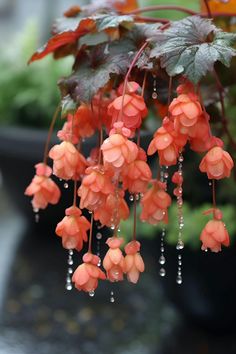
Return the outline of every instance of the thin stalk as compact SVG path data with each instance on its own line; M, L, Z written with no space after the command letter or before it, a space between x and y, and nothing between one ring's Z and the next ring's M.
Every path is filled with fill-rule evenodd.
M48 153L49 147L50 142L56 120L61 109L61 105L59 104L56 109L54 114L50 125L46 142L44 150L44 154L43 163L46 164L47 164Z
M207 12L209 18L212 18L212 15L211 10L209 5L208 0L204 0L205 5Z
M76 206L77 194L77 182L75 179L74 184L74 193L73 202L73 206Z
M213 208L216 209L216 194L215 183L215 179L213 179L212 182L212 196L213 204Z
M133 207L134 211L133 216L134 216L133 231L133 240L136 240L136 236L137 222L137 207L136 192L134 195L134 209Z
M226 116L224 98L224 89L222 85L219 77L216 71L214 69L214 75L218 91L219 95L220 102L221 106L222 116L222 123L223 129L225 133L229 140L229 142L233 149L236 150L236 142L230 132L228 125L228 121Z
M169 5L152 5L154 6L149 6L141 8L136 9L125 14L136 14L153 11L164 10L173 10L183 12L189 15L195 15L199 14L199 13L195 11L181 6Z
M168 118L170 118L170 113L169 108L171 100L172 87L173 81L172 77L170 75L169 79L168 94Z
M93 225L94 217L93 212L91 216L90 227L89 242L88 249L88 253L92 253L92 239Z
M156 23L169 24L170 22L170 20L163 18L150 17L140 16L138 16L138 15L134 17L135 21L139 22L152 23Z

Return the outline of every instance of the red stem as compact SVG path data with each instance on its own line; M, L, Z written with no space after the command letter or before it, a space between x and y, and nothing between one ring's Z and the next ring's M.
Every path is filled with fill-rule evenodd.
M149 22L150 23L156 23L169 24L170 22L170 20L162 18L150 17L138 16L136 16L134 17L135 21L140 22L138 21L147 23Z
M76 206L77 194L77 182L75 179L74 184L74 195L73 202L73 206Z
M211 10L209 5L208 0L204 0L205 5L206 7L207 13L209 18L212 18L212 15Z
M213 179L212 182L212 192L213 204L213 208L216 209L216 196L215 183L215 179Z
M136 240L136 236L137 222L137 207L136 192L134 195L134 217L133 232L133 240Z
M229 124L225 112L224 94L224 89L222 85L218 75L216 71L214 69L214 74L218 91L220 100L222 115L222 123L223 129L225 133L229 140L229 142L233 149L236 150L236 142L230 132L228 124Z
M174 10L186 13L190 15L195 15L199 14L199 13L195 11L181 6L169 5L152 5L154 6L149 6L141 8L136 9L130 12L125 13L128 14L137 14L145 12L155 11L162 10Z
M61 108L61 107L60 103L57 107L52 119L49 129L47 138L45 146L44 153L43 163L46 164L47 164L47 162L49 146L55 123Z
M91 223L90 228L89 240L88 253L92 253L92 239L93 225L94 217L92 212L91 218L90 225Z

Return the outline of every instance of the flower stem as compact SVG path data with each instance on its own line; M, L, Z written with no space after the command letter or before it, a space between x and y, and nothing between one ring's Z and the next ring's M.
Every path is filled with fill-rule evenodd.
M209 5L208 0L204 0L205 5L207 12L209 18L212 18L212 15L211 10Z
M50 142L54 127L56 120L61 109L61 106L60 103L57 107L52 119L49 129L47 139L45 146L44 153L43 163L46 164L47 164L48 153L49 147Z
M94 216L92 212L90 224L90 229L89 240L88 253L92 253L92 240L93 226Z
M130 12L125 13L128 14L137 14L145 12L155 11L162 10L173 10L183 12L190 15L195 15L199 14L199 13L195 11L181 6L169 5L152 5L154 6L149 6L141 8L136 9Z
M216 209L216 194L215 183L215 179L213 179L212 182L212 192L213 204L213 208Z
M76 206L77 194L77 182L78 181L74 180L74 195L73 202L73 206Z
M138 22L152 23L156 23L169 24L170 22L170 20L163 18L152 17L138 16L138 15L134 17L135 21Z
M136 192L134 195L134 208L133 206L134 211L133 216L134 216L133 231L133 240L136 240L136 236L137 222L137 207Z

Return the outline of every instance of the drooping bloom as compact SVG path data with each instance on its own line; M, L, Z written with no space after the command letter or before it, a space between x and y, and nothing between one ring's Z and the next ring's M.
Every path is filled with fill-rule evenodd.
M87 232L90 228L90 223L85 217L81 215L82 213L80 209L75 206L71 207L66 209L66 216L58 224L55 231L58 236L62 237L62 243L64 248L69 249L77 249L79 252L83 246L83 242L88 242Z
M177 163L178 156L181 149L186 143L187 137L181 134L177 134L174 130L173 124L166 117L163 122L163 126L158 129L154 135L154 137L151 142L148 148L147 155L151 155L158 151L160 165L171 166Z
M114 237L110 238L105 242L109 245L109 249L106 254L103 261L103 266L106 271L107 277L107 279L111 281L111 282L115 282L123 280L124 266L124 257L120 248L123 242L123 238L119 238L114 236Z
M146 154L143 149L139 149L139 153L136 160L126 166L125 167L122 172L122 176L123 186L124 189L128 189L130 193L134 194L137 193L144 193L146 189L147 185L150 180L152 176L152 173L150 168L146 161L147 160L146 155Z
M124 126L132 130L134 130L140 127L143 118L147 115L148 111L143 97L135 93L140 87L136 82L129 82L127 85L126 94L125 92L124 97L122 93L123 89L123 83L118 91L121 95L114 100L108 107L108 113L112 118L113 125L115 122L122 121L124 124Z
M64 124L62 129L58 131L57 135L60 140L63 141L70 141L72 144L76 144L75 145L79 143L81 137L80 136L77 127L76 122L73 115L68 113L67 120Z
M229 177L232 169L234 165L234 163L229 153L225 151L219 146L215 146L209 150L202 160L199 167L201 172L206 172L209 179L216 179L218 180L227 177Z
M140 272L144 272L145 268L145 266L142 258L139 252L140 250L140 242L134 240L130 242L125 246L125 252L126 254L124 262L125 262L124 271L127 275L128 282L129 281L133 283L137 283L138 280L140 275Z
M100 221L101 225L105 225L109 227L113 225L117 225L119 224L121 219L126 220L129 216L129 208L124 198L124 191L120 190L113 194L108 195L105 202L102 206L103 207L95 209L94 214L94 219Z
M99 279L104 280L106 279L105 273L98 267L99 261L100 263L100 258L97 256L90 253L86 253L83 257L83 261L84 263L78 266L73 275L72 280L75 284L75 287L80 291L90 292L94 292L96 289L98 285L98 281Z
M189 128L196 124L198 120L202 113L202 109L197 96L192 93L187 94L181 94L176 98L172 101L169 107L169 111L174 120L174 126L176 131L182 134L188 134Z
M72 143L68 141L63 141L62 143L57 145L53 146L49 152L49 156L53 161L53 172L57 177L65 180L72 179L77 179L77 174L83 174L86 166L84 157L83 157Z
M171 198L165 190L166 188L166 184L158 181L152 181L152 187L146 192L141 200L142 211L140 217L140 219L154 225L160 222L168 223L168 214L167 209L171 204Z
M229 246L230 242L229 235L225 225L223 221L222 220L222 212L218 209L213 209L215 210L210 210L205 213L206 214L213 212L214 218L213 220L208 221L208 222L204 228L200 236L200 240L202 241L202 250L206 250L209 248L213 252L217 252L221 251L221 245L228 246Z
M104 163L109 165L116 169L120 169L126 165L132 162L137 158L138 152L138 148L136 144L128 139L126 135L130 136L130 130L123 127L123 123L119 122L114 124L114 128L118 132L114 133L112 132L115 130L111 130L110 135L107 139L105 139L101 147L103 154Z
M93 113L90 106L83 104L81 104L77 110L74 117L74 125L73 130L74 128L77 134L77 135L81 137L82 138L87 138L93 135L95 131L96 127L96 122Z
M114 193L114 186L112 183L112 178L113 174L110 170L106 170L99 166L89 167L85 170L85 175L83 179L80 187L78 190L78 194L80 197L80 209L86 208L92 211L101 206L105 204L107 196Z
M32 180L32 181L25 191L25 195L29 196L33 196L32 205L34 209L45 209L48 204L57 204L60 198L61 194L60 190L54 181L50 177L52 173L52 169L48 166L43 163L39 163L35 165L36 170L36 174Z

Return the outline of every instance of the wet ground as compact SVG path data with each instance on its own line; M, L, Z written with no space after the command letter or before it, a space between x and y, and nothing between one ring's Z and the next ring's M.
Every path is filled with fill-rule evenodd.
M113 285L102 283L93 298L73 290L69 292L65 290L66 264L67 254L61 247L59 238L36 229L28 228L12 209L3 192L0 207L1 218L0 259L1 278L0 299L2 304L1 311L0 336L0 354L92 354L209 354L236 354L236 341L233 334L227 336L211 335L185 321L181 313L167 300L158 272L158 250L154 244L149 245L149 254L147 258L147 249L143 251L146 259L147 270L136 287L125 282ZM114 292L115 303L110 302L110 291ZM75 265L79 261L75 256Z

